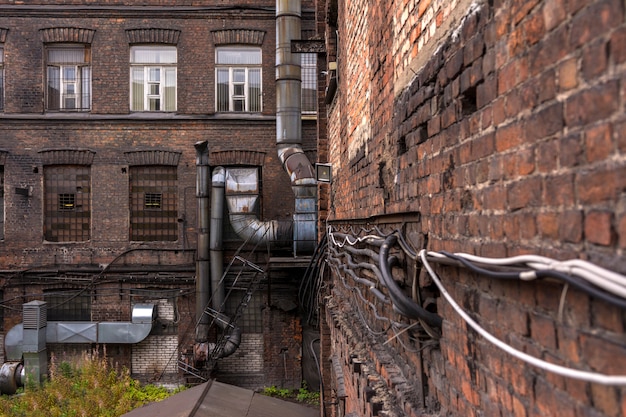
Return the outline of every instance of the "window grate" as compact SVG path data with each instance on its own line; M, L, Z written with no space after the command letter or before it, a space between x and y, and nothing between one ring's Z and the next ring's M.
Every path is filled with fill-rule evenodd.
M317 54L311 53L301 53L301 67L302 81L301 90L302 88L301 103L302 107L301 110L303 114L316 114L317 110Z
M77 290L58 289L56 290L46 290L44 293L44 299L47 303L47 321L91 321L91 296L83 291Z
M131 212L130 235L132 241L174 241L178 240L177 183L177 166L131 166L130 171L130 208Z
M67 211L67 210L71 211L75 209L76 208L75 199L75 194L59 194L58 198L59 202L59 210L63 211Z
M44 166L44 195L45 205L44 236L47 241L52 242L86 241L90 239L90 166L60 165Z

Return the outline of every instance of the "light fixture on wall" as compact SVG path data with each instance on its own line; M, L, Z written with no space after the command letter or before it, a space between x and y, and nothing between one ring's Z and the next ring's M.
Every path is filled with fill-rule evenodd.
M325 163L316 163L315 166L316 176L316 180L319 182L332 183L332 165Z

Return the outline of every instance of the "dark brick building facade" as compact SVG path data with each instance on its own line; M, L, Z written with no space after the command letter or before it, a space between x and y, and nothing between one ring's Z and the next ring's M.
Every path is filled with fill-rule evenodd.
M617 416L625 414L626 339L623 296L589 295L595 288L555 279L513 279L502 279L505 268L482 265L494 273L471 269L439 251L482 256L482 262L522 255L540 255L555 260L581 259L619 274L615 279L624 285L626 237L626 162L624 141L626 80L625 7L624 1L457 1L403 0L387 2L318 0L318 32L325 35L327 50L327 137L321 136L319 158L332 164L333 182L327 191L328 266L320 311L324 407L325 416ZM556 371L534 366L493 344L456 312L447 294L483 328L516 352L568 369ZM418 252L423 249L447 293L443 293Z
M190 1L60 1L28 2L0 1L0 46L2 53L2 108L0 112L0 181L3 185L0 254L0 281L4 332L21 321L21 304L34 299L48 300L49 320L130 321L131 305L147 301L158 305L158 325L141 344L107 346L107 355L145 380L169 380L177 377L176 360L194 343L197 215L195 142L208 141L210 166L258 168L261 181L260 219L290 219L295 201L288 180L276 153L276 96L275 85L276 15L274 2ZM292 308L305 262L269 268L271 258L291 255L264 250L241 253L269 273L242 320L243 332L242 348L218 369L224 380L256 388L272 385L299 387L302 380L300 349L301 323ZM316 118L303 118L303 148L315 160ZM59 356L74 354L92 345L50 345L49 350ZM312 3L303 2L302 31L314 30ZM223 244L226 263L243 241L231 234Z

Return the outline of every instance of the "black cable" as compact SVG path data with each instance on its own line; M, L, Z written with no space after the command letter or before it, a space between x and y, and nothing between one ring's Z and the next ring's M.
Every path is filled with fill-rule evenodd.
M402 291L396 283L391 274L391 265L389 261L389 251L392 245L396 244L397 238L395 235L390 235L385 240L380 250L379 257L379 261L381 273L383 279L383 283L387 288L394 307L400 313L410 318L418 320L420 319L429 325L433 327L441 328L443 320L442 317L425 309L417 304Z

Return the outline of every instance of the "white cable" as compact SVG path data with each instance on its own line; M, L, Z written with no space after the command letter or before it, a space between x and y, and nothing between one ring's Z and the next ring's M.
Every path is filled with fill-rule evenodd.
M423 264L442 294L454 309L472 328L486 339L497 347L517 358L541 369L567 377L605 385L626 385L626 375L609 375L592 372L573 369L550 363L527 354L516 349L498 339L484 329L469 316L455 301L446 290L439 278L428 262L426 250L420 250L420 257ZM432 257L432 251L427 254Z
M500 266L507 265L524 264L530 268L537 270L550 270L570 275L579 277L605 290L626 299L626 276L605 269L586 261L575 259L564 261L558 261L546 257L535 255L523 255L507 258L487 258L464 253L455 253L454 255L465 259L471 262L476 262L488 265L496 265ZM536 275L532 272L522 272L519 279L528 280L536 279ZM429 252L429 256L435 256L438 258L445 257L445 255L433 252Z

